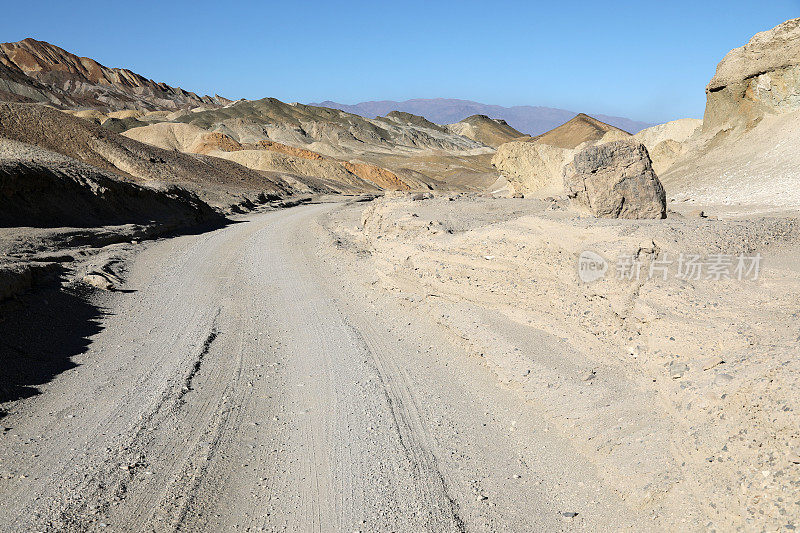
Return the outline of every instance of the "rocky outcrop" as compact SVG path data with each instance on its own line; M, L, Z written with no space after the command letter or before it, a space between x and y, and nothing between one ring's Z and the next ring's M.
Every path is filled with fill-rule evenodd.
M702 125L702 120L687 118L673 121L655 126L642 130L633 136L635 140L645 145L651 158L654 170L658 176L671 167L680 156L686 153L688 141L696 134Z
M672 201L706 206L715 205L735 205L760 210L764 208L795 208L800 205L800 67L800 19L793 19L752 37L746 45L730 51L717 66L716 74L707 86L707 105L702 127L685 145L683 154L659 177L669 189Z
M0 302L8 298L16 296L30 288L47 275L58 271L58 267L55 263L27 262L10 262L8 263L0 263Z
M732 127L752 127L765 115L785 113L800 110L800 22L799 18L783 23L770 30L756 34L745 46L731 50L719 64L715 74L706 88L707 103L702 130L706 132Z
M630 134L586 115L581 114L566 123L540 136L520 141L509 142L499 146L492 160L492 164L505 178L516 194L521 194L527 197L544 197L564 194L563 179L564 167L569 163L576 152L590 146L631 138Z
M145 78L127 69L105 67L92 59L77 56L49 43L28 38L16 43L0 43L0 90L25 97L30 100L70 107L90 107L107 110L120 109L175 109L208 105L212 106L225 105L231 101L218 96L203 96Z
M623 140L588 147L577 153L572 162L565 167L564 188L567 195L578 208L589 212L595 216L607 218L650 219L666 218L666 202L665 191L654 171L646 148L640 143Z
M501 145L492 159L492 163L499 172L504 176L516 193L520 193L528 197L544 197L563 193L563 169L573 154L572 150L540 143L519 141L506 143Z

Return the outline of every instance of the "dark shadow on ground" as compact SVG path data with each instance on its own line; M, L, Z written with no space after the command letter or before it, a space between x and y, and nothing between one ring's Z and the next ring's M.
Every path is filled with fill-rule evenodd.
M85 295L72 290L62 290L57 280L52 280L14 299L0 302L0 403L26 398L39 393L38 386L49 382L58 374L76 366L71 358L86 351L90 343L88 338L102 330L101 321L106 312L89 302ZM0 409L0 419L5 413Z
M86 352L91 343L90 338L103 329L102 320L109 314L104 308L93 303L90 297L94 289L87 286L66 289L62 287L62 281L67 278L69 262L59 266L31 289L11 299L0 301L0 404L34 396L40 393L39 386L49 382L61 373L77 366L71 358ZM216 217L203 223L177 227L155 226L149 238L163 238L184 235L197 235L247 221ZM69 246L88 245L102 246L116 242L123 242L130 237L111 234L106 241L98 242L96 236L87 231L85 244L80 239L81 235L69 241ZM136 290L120 288L113 292L132 293ZM0 405L0 419L7 414Z

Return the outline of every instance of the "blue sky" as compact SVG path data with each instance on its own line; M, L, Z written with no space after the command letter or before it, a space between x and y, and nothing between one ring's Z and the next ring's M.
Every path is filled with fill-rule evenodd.
M501 105L541 105L660 122L686 116L702 117L705 102L704 87L727 50L744 44L753 34L800 15L800 0L730 1L705 0L660 2L537 1L381 2L372 1L244 2L148 2L45 2L30 0L23 2L4 2L0 19L1 41L16 41L28 36L52 42L74 53L94 58L108 66L124 66L148 77L200 93L218 93L229 98L273 96L282 100L308 102L327 99L352 104L363 100L450 97Z

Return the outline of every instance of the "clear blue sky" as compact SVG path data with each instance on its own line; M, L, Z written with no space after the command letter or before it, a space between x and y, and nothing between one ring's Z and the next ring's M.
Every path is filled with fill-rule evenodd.
M94 58L108 66L124 66L148 77L200 93L218 93L229 98L273 96L282 100L306 102L326 100L353 103L366 100L453 97L500 105L543 105L593 113L604 113L657 122L688 116L701 117L704 109L704 87L727 50L744 44L753 34L800 15L800 0L728 1L706 0L659 2L635 1L523 1L391 2L369 1L245 2L203 1L117 2L46 2L28 0L4 2L0 19L1 41L16 41L28 36L52 42L74 53Z

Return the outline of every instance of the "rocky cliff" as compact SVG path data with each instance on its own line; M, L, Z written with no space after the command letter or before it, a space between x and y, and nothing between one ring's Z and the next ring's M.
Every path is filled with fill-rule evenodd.
M800 110L800 17L783 23L770 30L756 34L745 46L731 50L718 65L714 76L706 88L707 100L703 129L707 132L731 126L752 127L764 116L785 113Z
M660 177L671 198L677 201L707 205L738 205L761 209L795 207L800 204L800 147L797 140L800 135L800 19L793 19L752 37L744 46L731 50L718 65L715 74L706 88L707 102L702 128L687 140L679 157Z

